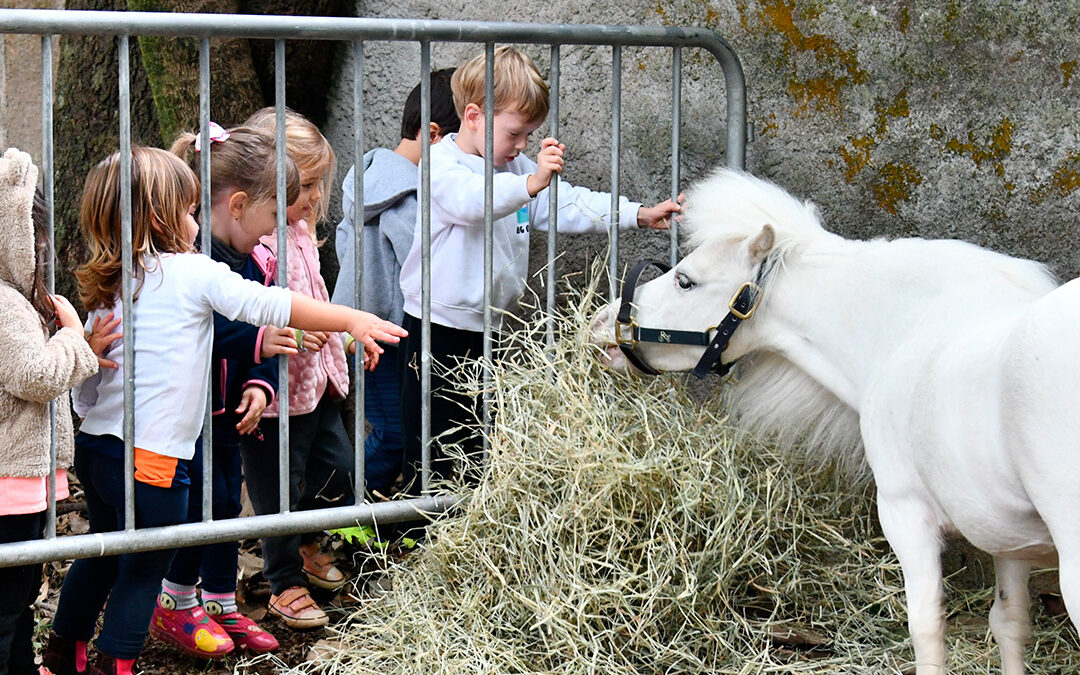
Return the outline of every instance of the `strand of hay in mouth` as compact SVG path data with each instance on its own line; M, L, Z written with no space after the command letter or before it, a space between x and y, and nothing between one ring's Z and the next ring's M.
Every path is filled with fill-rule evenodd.
M594 298L588 293L558 327L562 336L550 355L544 348L542 323L515 333L492 368L493 390L489 469L461 511L432 525L425 548L390 566L391 592L365 599L339 634L340 649L306 669L329 673L604 673L900 673L909 654L900 570L876 528L870 488L846 485L843 477L807 469L733 429L715 403L694 400L675 376L643 380L608 373L599 367L583 332ZM950 637L954 672L985 672L997 656L981 626ZM1046 662L1073 674L1075 658L1051 654ZM464 386L480 390L475 368L461 369ZM971 613L985 617L987 594L981 595ZM1064 640L1052 631L1038 634L1041 641Z

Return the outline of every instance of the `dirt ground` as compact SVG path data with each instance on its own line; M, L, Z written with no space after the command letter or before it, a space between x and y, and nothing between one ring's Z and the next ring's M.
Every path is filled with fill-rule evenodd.
M150 636L136 664L137 671L145 675L174 675L192 673L219 675L238 673L245 675L270 675L317 658L319 649L331 637L328 630L294 631L269 614L266 609L270 594L269 586L262 574L258 540L241 541L238 589L237 595L241 611L278 639L280 646L275 653L255 658L243 652L231 654L220 660L210 661L188 657ZM388 558L406 555L404 551L373 552L365 546L347 543L337 536L327 536L324 546L336 556L338 567L353 580L337 593L312 588L313 596L330 618L331 625L347 620L350 609L373 581L377 582ZM38 635L42 644L45 640L56 606L63 577L72 561L46 563L41 594L37 603ZM57 526L59 535L84 533L88 525L83 511L76 500L58 505L63 514L59 516Z

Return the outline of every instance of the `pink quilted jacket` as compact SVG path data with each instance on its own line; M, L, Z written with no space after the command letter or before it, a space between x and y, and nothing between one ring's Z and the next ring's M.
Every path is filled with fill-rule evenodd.
M319 352L305 352L289 357L289 415L307 414L313 411L329 386L329 393L336 399L345 399L349 386L348 371L345 352L340 334L334 333ZM323 301L329 301L328 291L320 272L318 252L308 233L306 221L301 220L287 225L287 247L288 285L290 289ZM261 242L277 256L277 233L261 238ZM278 417L278 403L276 399L263 413L263 417ZM260 261L260 265L270 278L276 275L276 264L271 265L274 269L269 269Z

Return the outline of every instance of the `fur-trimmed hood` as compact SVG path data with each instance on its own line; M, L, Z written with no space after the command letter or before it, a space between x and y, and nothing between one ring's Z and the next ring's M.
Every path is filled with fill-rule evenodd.
M29 155L15 148L8 148L0 159L0 280L14 287L28 297L33 283L34 272L36 263L34 229L32 217L33 199L38 177L38 172Z

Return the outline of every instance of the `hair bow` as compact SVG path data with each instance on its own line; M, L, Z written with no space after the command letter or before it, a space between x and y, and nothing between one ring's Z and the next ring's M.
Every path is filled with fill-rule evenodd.
M212 120L209 124L209 138L211 142L223 142L229 138L230 134L226 130ZM202 135L200 131L196 136L194 143L195 150L198 152L202 150Z

